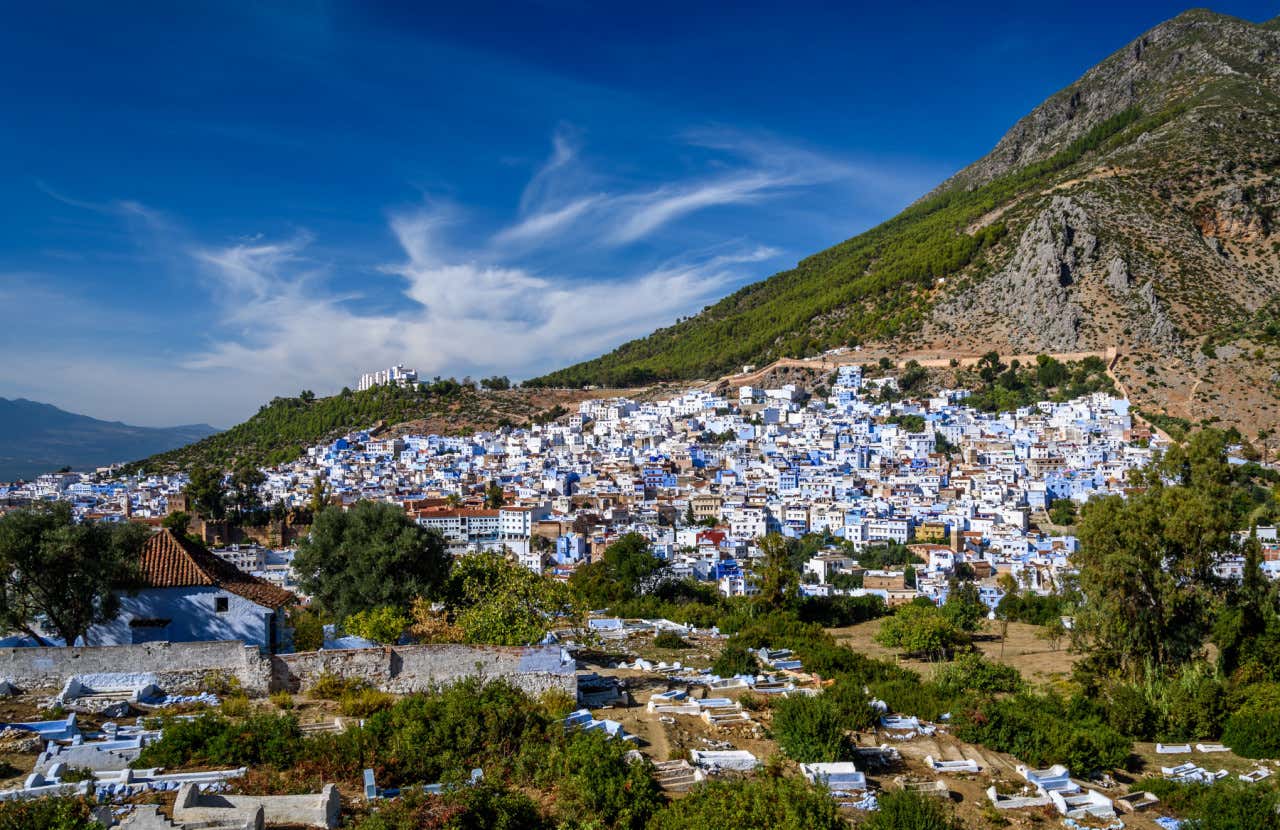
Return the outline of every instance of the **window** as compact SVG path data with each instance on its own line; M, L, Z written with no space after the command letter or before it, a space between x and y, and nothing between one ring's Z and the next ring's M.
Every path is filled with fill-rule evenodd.
M229 609L229 597L215 597L215 613L226 613Z

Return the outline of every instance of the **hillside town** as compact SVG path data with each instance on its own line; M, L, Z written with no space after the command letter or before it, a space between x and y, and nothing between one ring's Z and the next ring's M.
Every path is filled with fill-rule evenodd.
M591 400L552 423L462 436L353 433L313 448L293 463L262 471L261 503L289 510L307 506L318 480L333 504L378 500L397 503L422 526L442 533L453 553L503 549L529 569L565 578L625 533L641 533L675 575L712 583L727 597L753 592L751 572L762 537L823 535L830 543L806 564L803 591L811 595L876 594L894 606L921 596L943 603L956 568L970 569L991 608L1004 596L996 583L1002 573L1038 593L1053 593L1070 571L1077 540L1051 523L1048 509L1056 502L1084 503L1097 494L1124 493L1127 473L1148 464L1166 441L1159 433L1134 423L1126 400L1099 393L1068 402L1046 402L996 415L967 407L965 390L942 390L926 399L883 402L880 390L897 385L895 376L864 378L861 366L841 366L826 398L815 398L793 385L770 388L743 386L727 397L696 390L652 403L621 399ZM8 504L65 499L81 517L153 521L186 507L184 475L113 478L108 474L63 473L0 489ZM200 523L212 552L243 570L295 591L288 547L223 539L224 524ZM921 564L911 569L869 570L859 567L858 551L888 544L908 545Z

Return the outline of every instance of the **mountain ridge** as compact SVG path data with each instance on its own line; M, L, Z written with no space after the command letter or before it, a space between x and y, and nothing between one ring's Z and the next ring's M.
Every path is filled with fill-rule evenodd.
M1124 354L1116 372L1142 406L1201 421L1222 421L1256 429L1279 427L1280 340L1267 332L1280 323L1280 246L1273 229L1280 193L1280 19L1260 24L1195 8L1142 33L1018 120L989 153L963 168L895 218L800 261L796 267L747 286L696 315L600 356L532 380L543 385L621 384L710 377L782 357L806 357L837 346L865 345L899 350L995 350L1011 353L1117 348Z
M67 411L53 405L24 398L0 398L0 482L28 478L66 466L77 470L126 462L140 456L153 454L197 441L216 433L217 429L207 424L190 424L171 427L140 427L117 421L107 421Z

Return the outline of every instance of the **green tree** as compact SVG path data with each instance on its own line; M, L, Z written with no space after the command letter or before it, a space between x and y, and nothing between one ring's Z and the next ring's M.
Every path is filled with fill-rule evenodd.
M294 651L306 652L319 650L323 646L324 640L324 634L323 623L318 614L310 609L295 605L288 610L287 615L288 624L292 631L292 639Z
M763 538L760 543L763 560L756 575L759 591L754 599L757 606L763 609L776 611L795 607L799 600L799 573L792 565L787 540L779 534L774 533Z
M495 481L490 481L485 490L484 505L486 509L499 509L505 505L505 494L501 484Z
M316 606L332 619L343 620L361 611L387 606L407 610L415 597L437 595L447 580L451 561L443 539L438 533L427 531L408 518L399 506L384 502L360 501L347 511L332 506L316 515L309 535L301 541L293 565L303 592L312 596Z
M222 520L225 516L227 494L221 470L209 465L200 464L191 468L188 473L189 482L185 490L189 504L198 514L207 519Z
M502 645L524 645L540 642L551 628L558 625L572 627L580 626L585 614L566 584L509 561L499 553L485 552L466 555L455 564L448 593L450 604L456 613L456 621L467 642Z
M1050 520L1056 525L1065 526L1072 525L1076 522L1078 513L1076 503L1070 499L1054 499L1050 505L1049 514Z
M958 645L967 642L967 638L951 619L931 603L911 603L898 608L893 615L885 618L875 638L878 643L887 647L897 649L905 653L926 655L933 659L943 658Z
M1198 433L1185 447L1173 446L1161 461L1139 474L1142 492L1094 499L1085 507L1079 527L1081 549L1074 558L1080 570L1080 587L1087 599L1076 616L1076 629L1091 641L1099 659L1118 665L1131 676L1143 674L1151 667L1170 668L1181 665L1198 653L1208 631L1215 579L1212 568L1218 557L1233 548L1232 535L1237 519L1223 436Z
M318 473L313 477L312 485L309 494L309 507L313 517L317 515L328 506L330 493L327 481L322 474Z
M170 530L180 535L185 535L188 527L191 521L191 515L184 511L176 511L165 516L161 523L162 527Z
M233 503L239 519L243 521L254 512L261 509L262 503L257 489L266 481L266 477L257 466L248 461L240 461L232 473L231 481Z
M944 614L960 631L971 632L977 631L988 612L987 606L981 601L978 587L973 583L952 580L947 599L942 608Z
M637 533L628 533L620 537L606 548L603 556L599 561L580 565L570 578L570 584L575 592L594 607L601 607L637 596L658 582L667 564L653 554L649 540Z
M358 612L347 618L343 623L343 629L351 634L382 645L396 643L411 621L406 615L393 606L384 606Z
M69 646L86 635L91 626L113 620L119 612L119 591L134 585L138 558L149 533L146 527L129 523L76 522L69 504L61 501L50 506L16 511L0 518L0 623L7 629L25 632L44 645L35 628L52 629Z

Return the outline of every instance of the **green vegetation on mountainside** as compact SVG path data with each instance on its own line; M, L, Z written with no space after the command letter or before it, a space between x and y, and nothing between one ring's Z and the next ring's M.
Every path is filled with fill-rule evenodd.
M333 397L319 398L306 391L293 398L278 397L261 407L255 415L237 426L184 447L149 457L129 465L129 469L151 472L180 469L201 465L230 470L238 460L260 466L286 463L301 456L306 448L360 429L368 429L379 423L389 426L417 419L444 419L433 431L460 434L471 429L486 429L554 415L564 409L541 408L530 394L519 390L478 390L473 386L448 378L412 387L380 386L357 392L346 389Z
M1095 150L1117 146L1170 119L1174 110L1144 120L1137 109L1128 109L1106 120L1046 160L1028 165L975 190L952 189L917 203L884 224L799 262L798 267L745 287L689 319L623 345L607 355L534 379L529 385L577 387L585 384L632 385L667 379L715 376L747 362L763 362L783 356L801 356L852 342L890 338L917 328L929 308L936 279L954 276L971 265L991 269L979 256L1004 237L1007 228L998 220L970 233L966 230L986 214L1048 185L1052 179Z

